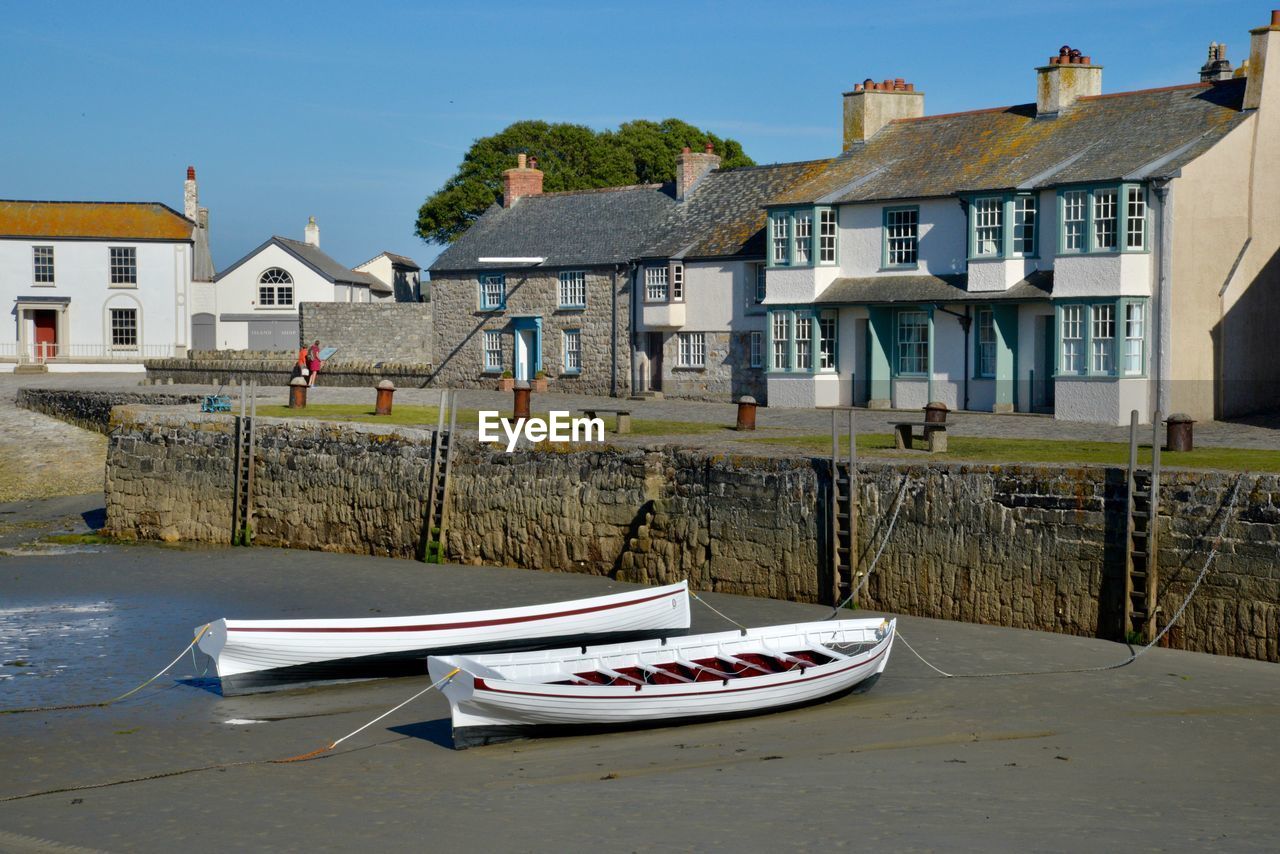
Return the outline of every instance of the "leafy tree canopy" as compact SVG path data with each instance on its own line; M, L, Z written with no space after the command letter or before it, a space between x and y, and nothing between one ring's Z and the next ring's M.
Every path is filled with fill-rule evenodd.
M455 242L478 216L501 197L503 171L514 166L518 152L535 157L544 175L544 192L551 192L674 181L676 156L685 145L698 152L709 141L722 159L721 168L755 165L736 140L721 138L677 119L658 121L638 120L625 123L616 130L595 131L582 125L528 121L515 122L500 132L474 141L455 174L420 207L415 232L423 239L440 243Z

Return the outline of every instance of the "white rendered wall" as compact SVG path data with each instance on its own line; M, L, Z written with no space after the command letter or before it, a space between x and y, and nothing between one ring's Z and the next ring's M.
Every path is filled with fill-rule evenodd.
M59 329L60 345L104 347L109 343L109 308L137 308L139 343L148 347L186 347L189 337L188 304L193 249L188 242L161 242L24 239L4 239L0 241L0 299L10 312L17 297L44 296L69 298L64 324ZM109 278L109 247L133 247L137 253L137 286L111 286ZM51 286L34 284L33 246L54 246L55 283ZM0 342L17 341L17 324L6 321Z
M866 277L880 275L946 275L964 273L967 253L967 223L965 215L956 199L943 200L923 200L916 202L870 203L841 206L839 217L839 247L840 275L844 277ZM919 206L918 267L882 269L884 208L905 206Z
M766 295L765 306L781 306L809 304L829 286L831 282L841 274L841 269L835 265L825 266L791 268L785 267L769 268L766 277Z
M1054 286L1053 295L1055 299L1130 296L1151 296L1153 292L1153 267L1150 253L1071 254L1058 256L1055 263Z
M335 288L333 284L277 245L271 244L216 282L218 322L216 328L218 347L222 349L246 349L248 345L248 330L246 322L223 322L221 316L227 314L241 315L250 314L263 318L296 319L298 315L297 305L302 302L335 302ZM272 266L288 271L294 280L294 305L287 307L259 307L258 302L259 277Z
M1058 378L1055 385L1055 416L1058 420L1106 424L1121 426L1128 424L1131 410L1138 409L1140 423L1150 423L1149 398L1149 383L1145 378L1111 379Z

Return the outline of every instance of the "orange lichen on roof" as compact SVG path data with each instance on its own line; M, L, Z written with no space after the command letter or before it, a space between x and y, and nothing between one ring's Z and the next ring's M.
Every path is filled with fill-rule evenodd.
M161 203L95 202L63 202L0 200L0 237L141 239L160 240L192 240L193 223Z

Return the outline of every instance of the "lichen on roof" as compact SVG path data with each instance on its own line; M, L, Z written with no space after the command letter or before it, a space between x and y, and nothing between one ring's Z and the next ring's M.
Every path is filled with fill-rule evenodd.
M44 238L86 238L192 241L195 224L172 209L160 203L142 202L80 202L0 200L0 236Z

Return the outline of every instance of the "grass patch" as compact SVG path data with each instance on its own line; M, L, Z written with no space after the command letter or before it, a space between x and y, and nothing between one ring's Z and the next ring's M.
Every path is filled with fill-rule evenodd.
M399 425L435 429L439 416L438 406L395 406L390 416L377 416L372 406L357 404L310 405L304 410L294 410L282 405L260 406L257 414L269 417ZM682 435L699 435L732 429L727 426L714 423L640 419L632 418L632 434L643 436ZM479 422L478 409L458 409L457 422L460 426L477 427ZM616 415L601 415L605 423L606 437L612 435ZM533 412L533 416L547 418L547 412ZM510 410L501 410L502 417L510 417Z
M1046 463L1128 465L1128 443L1056 440L989 438L948 435L949 451L936 459L996 463ZM1280 451L1254 449L1202 448L1186 453L1161 453L1162 466L1242 471L1280 472ZM830 454L831 442L830 435L808 435L791 437L765 437L745 440L798 448L817 454ZM857 446L860 453L873 457L900 456L907 452L897 451L893 434L864 434L858 436ZM1139 447L1139 464L1150 465L1151 446ZM848 439L844 436L841 440L841 452L848 452Z

